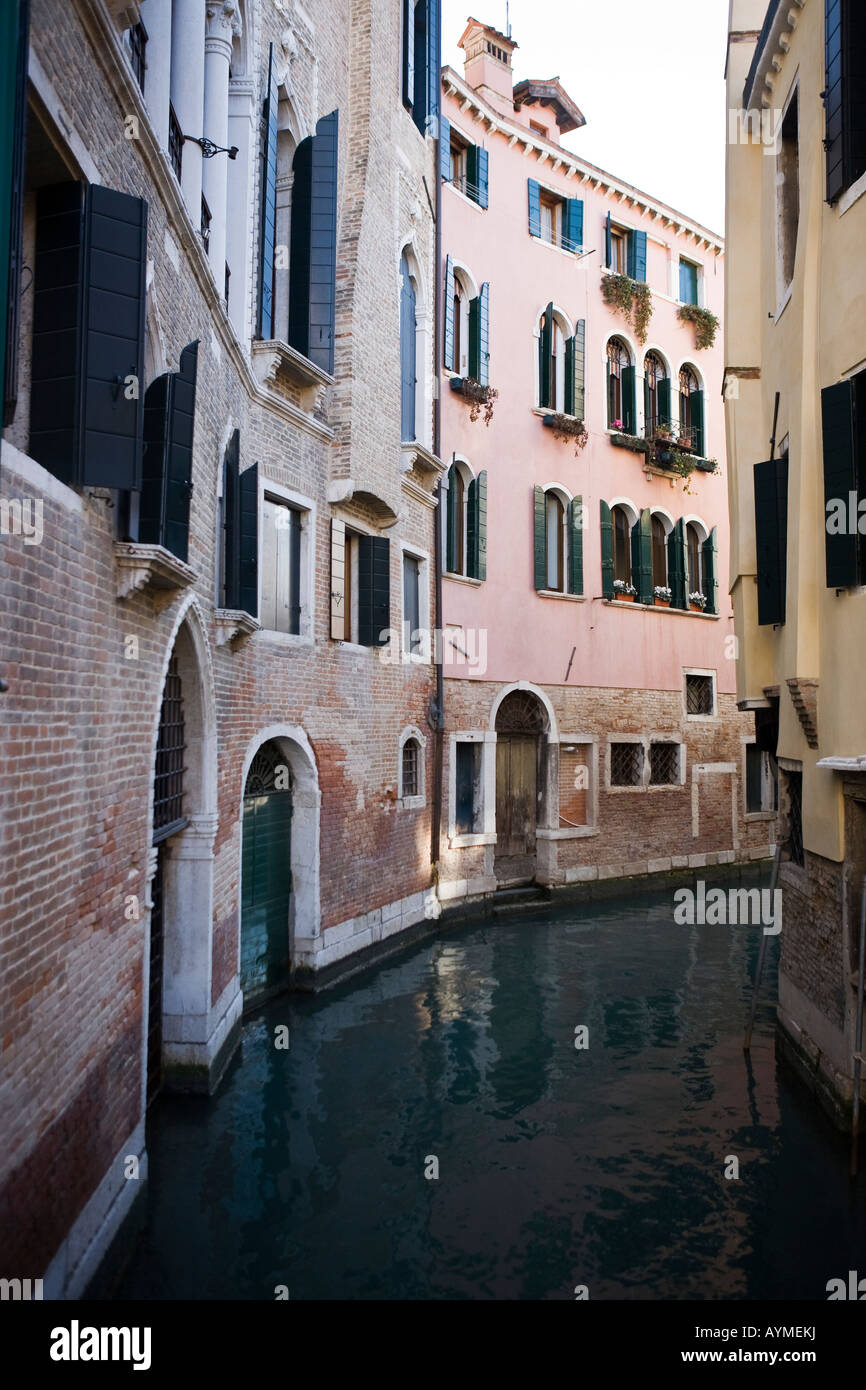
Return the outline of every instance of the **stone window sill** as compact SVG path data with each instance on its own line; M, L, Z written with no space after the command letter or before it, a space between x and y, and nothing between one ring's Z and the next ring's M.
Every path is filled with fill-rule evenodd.
M592 825L582 827L563 827L556 829L536 829L536 839L550 841L566 841L592 837L596 837L600 834L600 830Z
M490 845L495 845L497 838L496 833L472 833L470 834L455 834L449 835L449 848L465 848Z
M216 646L231 645L247 638L254 632L260 630L261 626L258 620L244 610L216 609L214 615L216 630Z

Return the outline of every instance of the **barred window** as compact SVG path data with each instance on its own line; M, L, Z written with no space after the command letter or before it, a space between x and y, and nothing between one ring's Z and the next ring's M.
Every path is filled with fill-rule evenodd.
M402 755L402 794L403 798L419 796L420 792L419 762L420 750L418 741L410 737L403 746Z
M680 745L673 742L657 742L650 745L650 786L680 785Z
M686 674L686 707L688 715L697 716L711 716L715 713L714 702L714 683L712 675Z
M792 862L802 867L804 866L804 852L802 822L802 772L787 772L786 777L786 786L788 797L788 815L789 849Z
M639 743L611 743L610 748L610 785L618 787L640 786L642 782L643 768L643 746Z

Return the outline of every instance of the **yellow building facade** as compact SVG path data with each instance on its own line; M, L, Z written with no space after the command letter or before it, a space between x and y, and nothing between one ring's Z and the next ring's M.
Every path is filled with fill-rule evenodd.
M866 73L866 9L861 0L763 0L731 0L728 43L726 370L724 382L731 519L731 588L737 636L737 695L740 708L755 710L758 744L768 780L778 779L778 836L786 844L779 879L783 894L778 1017L781 1049L807 1079L841 1125L848 1124L853 1086L861 898L866 862L866 701L862 690L866 641Z

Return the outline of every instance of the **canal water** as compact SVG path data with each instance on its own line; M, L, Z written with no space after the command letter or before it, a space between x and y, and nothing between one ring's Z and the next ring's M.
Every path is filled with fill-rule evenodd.
M825 1299L828 1279L866 1272L866 1175L853 1187L847 1176L848 1147L790 1071L776 1068L773 1033L777 940L772 938L749 1069L741 1047L761 929L675 925L671 893L450 928L330 993L277 1000L247 1022L240 1051L215 1098L163 1097L153 1109L148 1138L150 1177L146 1226L116 1296L139 1299L274 1299L281 1285L292 1299L572 1299L583 1284L592 1299ZM739 1159L739 1179L725 1179L729 1156ZM287 1050L274 1045L282 1025L289 1029Z

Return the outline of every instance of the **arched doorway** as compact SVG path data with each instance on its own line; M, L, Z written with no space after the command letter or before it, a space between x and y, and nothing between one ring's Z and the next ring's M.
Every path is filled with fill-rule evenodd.
M545 754L549 721L544 705L532 691L515 688L503 698L496 713L496 821L495 874L500 883L534 879L536 869L536 835L544 789Z
M249 768L244 789L242 835L241 931L241 985L246 1005L287 986L289 980L291 958L292 828L294 779L288 762L277 741L268 741L258 749Z

